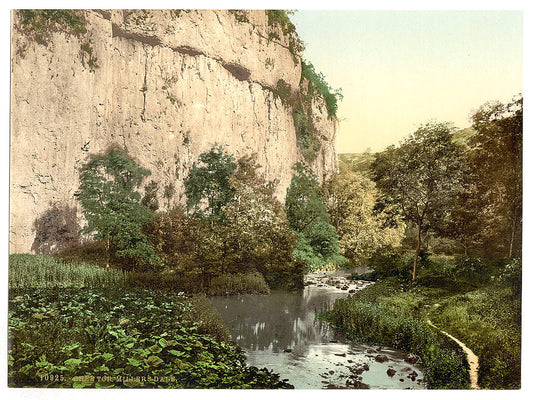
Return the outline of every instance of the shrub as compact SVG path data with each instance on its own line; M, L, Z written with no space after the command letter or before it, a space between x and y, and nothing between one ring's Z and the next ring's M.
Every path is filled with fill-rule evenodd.
M79 226L77 220L77 211L75 207L63 206L56 203L51 205L50 208L34 221L34 228L36 232L34 241L31 248L32 251L41 254L51 254L63 251L70 246L77 244L80 238L79 231Z
M373 279L378 279L390 277L395 277L403 281L407 281L411 278L412 260L410 257L392 252L394 253L378 253L371 257L368 263L370 268L373 270L372 275Z
M302 61L302 77L308 79L310 83L309 90L311 93L315 91L322 97L324 98L329 118L335 118L338 108L338 103L343 97L340 89L333 90L326 81L324 74L316 72L314 67L310 62Z
M218 342L225 342L229 343L230 339L229 331L217 310L216 310L207 297L203 294L196 294L187 299L191 307L191 308L187 318L190 319L191 325L196 325L198 333L212 335Z
M18 11L21 18L22 25L28 32L32 34L34 38L38 43L46 45L50 36L50 32L57 27L61 28L72 34L79 35L85 33L86 29L84 20L73 10L60 9L52 10L27 9Z
M270 290L262 275L257 272L250 272L246 273L238 273L234 274L220 275L212 279L206 294L213 295L224 295L247 294L245 293L254 294L269 294Z
M287 194L285 202L285 211L292 231L296 234L298 240L295 250L295 258L301 262L307 264L309 268L334 263L344 264L345 260L339 253L339 241L335 228L331 225L330 218L325 205L319 194L318 178L307 165L297 162L293 168L295 172L291 180L291 184L287 190Z

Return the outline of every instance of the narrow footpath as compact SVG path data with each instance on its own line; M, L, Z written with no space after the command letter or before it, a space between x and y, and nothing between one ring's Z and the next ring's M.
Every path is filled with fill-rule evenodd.
M478 357L463 343L453 336L446 332L441 330L437 327L428 319L427 322L428 324L453 340L460 346L467 355L467 359L470 367L470 373L471 389L481 389L478 385L478 365L479 367Z

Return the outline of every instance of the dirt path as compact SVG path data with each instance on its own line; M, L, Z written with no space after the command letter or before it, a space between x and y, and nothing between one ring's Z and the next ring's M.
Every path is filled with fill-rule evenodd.
M470 373L471 389L481 389L478 385L478 367L479 365L478 358L465 344L461 342L456 338L452 336L448 333L439 329L428 319L427 322L428 324L436 329L456 342L463 350L467 354L467 358L470 368Z

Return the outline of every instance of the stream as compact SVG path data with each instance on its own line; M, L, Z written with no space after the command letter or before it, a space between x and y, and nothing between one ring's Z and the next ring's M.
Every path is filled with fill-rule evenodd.
M297 389L358 388L381 389L425 389L422 372L418 366L409 362L408 354L391 348L360 343L348 340L324 322L315 318L319 313L331 308L335 300L368 286L369 282L350 282L343 277L325 273L307 276L305 289L296 292L272 291L270 295L262 295L219 296L209 298L230 330L231 338L245 351L248 364L261 368L265 367L279 374L281 379L287 379Z

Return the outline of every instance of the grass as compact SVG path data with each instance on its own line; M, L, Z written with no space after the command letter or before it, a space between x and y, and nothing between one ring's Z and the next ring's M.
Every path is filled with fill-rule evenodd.
M13 289L26 288L53 288L74 287L78 288L93 287L127 286L132 284L132 275L117 269L106 269L93 265L85 263L68 263L48 255L11 254L9 258L9 287Z
M515 296L510 288L497 285L489 285L480 289L442 299L437 307L430 309L429 316L435 324L461 340L477 354L480 362L479 373L479 383L481 387L489 389L518 389L521 385L521 339L520 296Z
M425 377L428 387L436 389L462 389L467 388L469 383L468 372L468 364L464 355L459 347L453 341L429 327L419 311L423 296L416 293L402 292L402 288L389 282L379 282L345 299L341 299L336 301L333 309L325 314L324 318L335 327L347 335L350 339L390 346L412 353L420 358L424 369Z
M449 347L424 323L429 319L438 327L460 340L479 357L479 385L486 389L518 389L521 385L521 263L517 259L503 268L483 264L480 260L468 260L432 259L419 276L414 284L397 276L379 280L374 285L359 292L348 299L336 302L333 311L325 317L350 337L396 347L420 355L426 369L441 369L439 352L428 352L429 348ZM433 387L450 387L451 382L443 381L437 373L437 380L430 382ZM461 378L450 372L459 383ZM456 371L463 367L456 365ZM450 359L445 362L456 362Z

